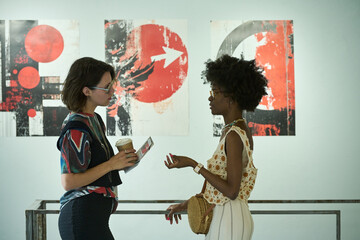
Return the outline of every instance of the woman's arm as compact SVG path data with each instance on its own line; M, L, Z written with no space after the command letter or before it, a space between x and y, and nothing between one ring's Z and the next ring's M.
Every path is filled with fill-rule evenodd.
M165 218L170 221L170 224L174 223L173 222L173 217L178 225L179 220L181 220L181 214L177 213L179 212L186 211L187 209L188 204L188 200L187 200L183 202L178 204L170 205L167 209L168 212L169 210L169 213L165 214Z
M130 166L134 165L134 161L138 159L137 155L135 153L135 149L129 150L125 153L125 151L121 151L115 155L107 161L92 168L88 169L84 172L78 173L63 173L61 176L61 182L63 187L67 191L88 185L106 174L111 171L116 170L120 170Z
M240 186L241 182L242 172L242 158L243 144L241 139L238 134L232 131L227 134L226 141L227 169L227 180L223 180L218 176L213 174L205 168L201 168L199 172L209 183L221 192L227 197L233 200L238 196ZM168 156L166 162L165 160L165 164L169 169L174 168L192 167L195 168L198 163L194 160L187 157L171 155L172 157L172 161Z
M233 200L238 196L239 191L241 182L242 172L242 158L243 144L241 139L238 134L232 131L227 134L225 142L226 142L225 146L227 158L227 180L224 180L218 176L213 174L204 168L200 169L199 173L203 175L206 180L213 186L221 192L227 197Z

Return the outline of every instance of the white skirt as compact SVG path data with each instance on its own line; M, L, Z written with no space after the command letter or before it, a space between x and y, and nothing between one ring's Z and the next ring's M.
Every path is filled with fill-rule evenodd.
M206 236L205 240L250 240L252 236L254 226L252 217L249 209L247 204L243 201L236 199L228 202L223 205L216 205L214 209L213 217L208 234Z

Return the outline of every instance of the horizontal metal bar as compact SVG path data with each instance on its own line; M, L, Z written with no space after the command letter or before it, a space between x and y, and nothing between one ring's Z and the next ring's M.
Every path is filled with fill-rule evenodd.
M321 214L321 215L326 214L338 214L341 212L338 210L251 210L251 213L254 214L270 214L268 215L277 214L310 214L314 215Z
M61 212L58 210L47 210L45 206L47 202L48 203L59 203L59 200L37 200L24 212L26 213L27 231L26 230L27 239L33 239L34 233L37 237L38 231L38 225L37 220L33 218L38 214L45 216L47 214L58 214ZM254 214L272 215L281 214L336 214L336 239L340 240L341 234L340 235L341 229L340 210L252 210L251 213ZM353 199L355 200L253 200L248 203L270 203L274 204L301 203L313 203L317 204L322 203L360 203L360 200ZM170 211L162 210L116 210L115 214L166 214ZM177 203L182 202L185 200L120 200L119 203ZM43 224L46 223L46 218L40 220ZM186 210L185 212L179 212L182 214L187 214ZM46 239L46 231L43 234Z
M343 203L360 203L360 199L329 199L327 200L249 200L248 203L261 203L274 204L272 203L287 204L298 203L303 204L301 203L312 204L324 204Z
M157 214L165 214L169 213L169 211L163 210L118 210L113 214L152 214L150 215ZM187 212L180 212L180 214L187 214Z
M338 210L251 210L252 215L253 214L336 214L341 212ZM164 210L118 210L113 214L165 214L169 212L170 211ZM39 210L35 210L31 211L37 214L59 214L60 210L49 210L41 209ZM180 214L187 214L187 212L180 212Z
M360 200L356 199L349 200L343 200L337 199L339 200L249 200L249 203L257 203L280 204L291 204L295 203L297 204L302 203L323 204L344 203L348 204L349 203L360 203ZM42 209L42 204L53 203L59 203L59 200L36 200L26 211L30 211L39 214L59 214L60 210L50 210ZM124 203L137 204L154 204L152 203L160 204L182 203L185 200L119 200L118 202L122 204ZM121 214L161 214L167 212L163 210L118 210L123 212ZM138 213L138 211L142 211L144 213Z
M40 209L42 205L43 201L47 201L46 200L42 200L36 199L38 200L35 200L33 204L27 209L25 210L33 210Z
M252 215L253 214L281 214L315 214L313 215L322 214L337 214L341 212L338 210L251 210ZM118 210L114 213L117 214L165 214L169 212L170 211L162 210ZM180 214L187 214L186 210L185 212L180 212Z
M50 210L44 209L41 209L37 210L32 210L32 212L34 212L36 214L59 214L60 212L60 210Z
M360 203L360 199L330 199L318 200L314 200L308 199L310 200L249 200L248 203L253 204L292 204L294 203L299 204L297 203L304 204L331 204L338 203L342 204L349 203L351 204L356 203ZM184 201L185 200L120 200L117 202L122 203L161 203L159 204L166 203L180 203ZM43 201L46 203L59 203L59 200L36 200L39 201Z
M340 199L336 200L248 200L248 203L256 204L257 203L261 203L274 204L274 203L279 204L283 204L302 203L306 203L310 204L315 203L315 204L336 203L360 203L360 199L345 200L341 200ZM185 200L120 200L117 202L122 203L180 203L184 201Z
M172 203L181 203L185 201L186 200L118 200L119 203L155 203L159 204Z

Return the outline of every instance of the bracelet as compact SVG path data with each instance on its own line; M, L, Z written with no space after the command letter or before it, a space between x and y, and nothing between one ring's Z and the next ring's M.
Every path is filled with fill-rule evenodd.
M200 169L204 167L201 163L197 163L199 164L193 169L195 173L200 174Z

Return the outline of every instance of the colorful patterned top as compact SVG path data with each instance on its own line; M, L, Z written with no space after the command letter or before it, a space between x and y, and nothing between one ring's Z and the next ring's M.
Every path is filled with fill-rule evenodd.
M68 129L60 140L61 151L61 155L60 159L61 163L61 173L79 173L84 172L87 170L91 160L91 149L90 147L91 135L87 132L83 130L73 129ZM106 197L110 197L117 200L116 191L116 186L109 187L93 186L86 186L68 191L60 198L61 210L70 200L95 192L103 195ZM62 125L62 129L70 121L79 121L85 123L88 128L92 130L93 135L102 141L105 142L103 138L105 130L105 126L101 124L95 115L80 113L74 113L72 112L67 115Z
M242 178L241 182L240 189L237 199L243 200L247 203L249 197L252 190L254 186L257 174L257 170L253 164L252 151L250 148L250 143L245 131L240 128L236 126L232 126L220 142L211 159L207 160L207 167L210 172L219 176L226 181L227 177L227 157L225 153L225 141L227 134L231 131L235 131L240 137L242 141L244 146L242 154L243 168ZM231 200L224 195L218 190L209 183L207 181L204 193L204 197L208 202L213 204L222 205Z

